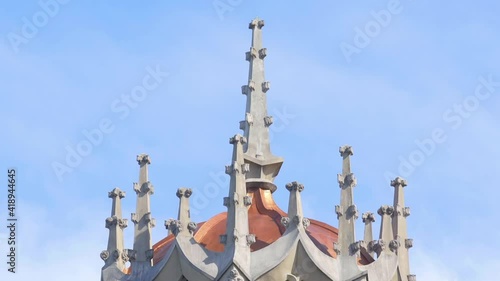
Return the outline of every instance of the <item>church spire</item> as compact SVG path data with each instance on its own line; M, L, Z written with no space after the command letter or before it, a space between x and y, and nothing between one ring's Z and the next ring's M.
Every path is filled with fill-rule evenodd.
M179 199L179 205L178 216L177 220L171 219L165 221L165 227L169 230L169 234L172 233L176 236L180 234L190 237L193 235L197 227L196 223L191 221L190 217L190 213L189 198L192 194L192 188L179 188L176 193L176 194Z
M295 225L302 226L307 229L310 224L310 219L304 218L303 213L302 202L300 193L304 190L304 185L295 181L290 183L286 184L286 189L290 192L288 210L288 217L282 217L281 221L284 226L288 228L291 225Z
M373 238L373 230L372 225L375 220L374 214L370 212L367 212L362 214L362 218L364 225L365 223L364 234L364 240L366 248L369 254L373 257L373 250L371 246L372 246Z
M236 135L229 140L233 147L232 165L226 166L226 173L230 175L230 179L229 196L224 198L224 204L228 209L227 215L226 234L221 236L221 241L225 246L226 250L233 247L236 249L246 249L250 253L250 245L255 242L255 236L249 234L248 208L251 204L252 200L250 196L247 196L245 181L245 174L249 172L250 166L244 162L243 155L243 146L246 142L246 139L240 135Z
M270 82L265 80L264 69L264 59L267 55L266 48L262 48L262 27L265 25L263 20L256 18L249 25L249 29L252 29L252 44L249 52L246 53L246 60L249 61L249 69L248 84L242 87L242 93L247 96L245 120L240 122L240 129L244 130L244 135L248 142L244 145L245 161L251 165L251 172L246 175L247 186L255 186L269 189L273 191L277 189L273 182L279 171L283 162L282 158L272 155L270 148L269 129L273 122L272 116L268 116L267 109L266 95L270 87Z
M109 230L109 234L107 250L101 252L101 257L105 262L105 267L115 263L117 267L121 270L123 270L127 258L126 254L124 250L124 242L123 229L127 227L127 219L122 219L121 199L125 197L125 192L124 192L118 188L114 188L111 192L108 193L108 197L112 199L112 207L111 216L106 219L106 226Z
M227 208L226 234L220 236L220 241L224 246L224 251L233 256L233 262L238 265L239 269L243 271L246 276L250 273L250 246L256 241L255 235L249 233L249 225L248 208L252 203L252 198L247 195L245 180L245 174L249 172L250 165L244 162L243 151L243 146L246 142L246 138L240 135L236 135L229 140L233 147L232 164L225 167L226 173L230 175L230 184L228 197L224 197L224 204Z
M351 171L351 165L350 158L353 154L353 150L351 146L346 145L339 148L340 154L343 160L342 169L342 174L338 174L338 182L341 189L341 203L335 207L339 223L339 234L338 243L336 247L341 264L342 269L340 274L342 279L346 279L352 272L356 272L357 268L357 259L356 255L361 247L364 246L364 241L355 242L355 222L358 217L358 211L356 205L354 205L353 190L357 183L357 181L354 175Z
M147 264L151 265L153 256L151 231L155 224L155 219L151 217L150 200L150 195L152 195L154 191L154 187L150 182L148 178L148 166L150 163L150 157L146 154L141 154L137 156L137 161L140 167L139 183L134 183L134 190L137 194L136 213L132 213L132 220L134 223L134 243L133 248L135 257L135 263Z
M404 187L407 186L407 181L400 177L398 177L391 181L391 186L395 188L394 195L394 212L392 220L392 225L394 234L394 238L402 246L398 248L397 253L399 262L398 265L398 274L400 274L400 279L405 281L415 277L410 275L409 260L409 255L408 250L413 246L413 239L408 239L406 218L410 215L410 207L405 207L404 196Z

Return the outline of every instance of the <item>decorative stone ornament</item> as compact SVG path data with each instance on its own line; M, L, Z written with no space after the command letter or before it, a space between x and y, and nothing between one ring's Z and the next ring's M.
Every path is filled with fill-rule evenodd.
M352 146L344 145L338 149L342 160L342 173L336 176L340 189L340 202L335 206L338 222L338 231L304 216L301 198L305 186L295 181L284 185L290 194L287 213L277 208L271 194L276 190L275 179L281 169L283 158L271 154L270 139L270 127L273 123L273 117L268 114L267 97L270 86L264 75L264 60L267 56L267 49L262 47L262 28L265 22L257 18L249 24L252 34L251 48L244 54L249 66L248 83L240 88L246 98L245 115L239 126L244 132L229 139L233 150L230 165L224 167L229 179L223 203L227 208L227 214L218 215L198 228L197 224L191 221L189 203L193 190L183 187L176 190L179 206L178 218L166 220L165 225L169 233L175 235L174 239L164 239L153 248L151 230L156 224L151 212L150 200L155 188L148 178L148 166L152 162L148 154L139 154L136 159L139 166L139 179L133 186L136 196L136 208L131 217L134 227L133 249L124 249L123 230L127 225L127 220L122 218L120 201L126 193L116 188L107 194L113 201L112 212L105 222L109 231L108 248L99 254L104 261L102 270L101 281L111 281L196 280L200 281L221 280L237 281L252 280L277 280L296 281L303 280L326 281L386 281L398 280L416 281L415 275L409 274L408 251L413 245L413 240L407 237L406 222L411 210L404 205L404 188L408 183L399 176L390 182L394 189L394 204L383 206L376 212L382 216L379 240L374 240L372 224L375 220L374 214L370 212L363 213L364 236L362 241L356 239L356 221L360 213L354 201L354 191L357 181L351 169ZM217 235L221 234L218 241L223 245L217 245ZM132 267L124 268L129 260Z
M148 249L150 250L146 250L146 258L149 260L153 259L154 253L153 249Z
M350 249L351 251L351 255L353 255L358 254L361 249L362 248L366 248L366 246L365 242L361 240L362 241L358 241L352 244L351 245Z
M410 216L411 212L410 211L410 207L405 207L403 208L403 212L402 212L404 217L406 218L406 217Z
M373 249L379 254L385 250L386 244L384 240L380 239L375 241L374 241L373 245Z
M239 273L238 270L237 270L233 268L233 269L230 270L229 275L227 280L230 281L244 281L244 280Z
M267 55L267 49L265 48L261 48L259 51L259 57L260 59L264 59Z
M119 197L121 199L125 197L126 195L126 193L118 188L114 188L112 191L108 192L108 197L110 198L114 198Z
M357 208L356 205L351 205L348 209L348 214L349 218L347 219L353 218L355 221L358 217L359 213Z
M413 247L413 239L405 239L405 247L408 249L412 247Z
M136 251L131 249L127 249L125 252L127 259L125 260L130 261L136 261L136 255L137 255Z
M267 116L265 117L264 118L264 122L266 126L267 127L271 126L273 123L273 117L271 116Z
M142 165L151 164L151 161L149 155L145 154L140 154L138 155L137 156L137 161L139 165Z
M407 181L400 177L395 177L397 178L391 181L391 186L396 187L400 186L402 187L406 187L407 185Z
M335 212L337 215L337 219L339 219L342 215L343 217L343 211L341 206L340 205L336 205L335 208Z
M306 230L310 225L310 220L306 218L303 218L302 221L303 226Z
M397 240L392 240L391 242L390 240L389 247L392 252L396 252L399 247L400 247L400 242Z
M304 185L299 183L295 181L287 184L286 185L286 189L290 191L295 191L302 192L304 189Z
M382 216L385 215L391 216L394 212L394 207L386 205L382 205L378 210L378 214Z
M362 214L362 219L363 223L369 223L367 222L371 223L375 222L375 218L373 213L369 212L367 212Z
M334 242L333 248L337 255L340 255L341 253L341 248L339 243L338 242Z
M109 252L106 250L105 250L101 252L100 255L101 259L104 261L106 261L109 257Z
M183 230L181 221L179 220L174 219L170 219L165 221L165 227L169 230L176 236Z
M281 220L281 224L285 226L285 228L289 228L288 227L290 223L290 218L288 217L282 217Z
M270 88L270 82L268 81L264 82L262 84L262 90L265 94Z
M189 198L192 194L192 189L188 188L179 188L177 191L176 196L179 198L183 197L183 196L187 198Z
M190 234L194 234L194 232L195 232L197 228L197 224L194 222L189 222L188 225L188 230Z

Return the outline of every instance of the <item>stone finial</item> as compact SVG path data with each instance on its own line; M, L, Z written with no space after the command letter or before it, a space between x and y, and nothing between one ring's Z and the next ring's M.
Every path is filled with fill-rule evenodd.
M118 188L114 188L112 191L108 192L108 197L110 198L114 198L119 197L121 199L125 197L126 195L126 193Z
M249 29L254 29L256 27L260 29L264 26L264 20L262 20L257 18L253 20L252 20L249 25Z
M362 219L363 223L371 223L375 222L375 218L373 213L369 212L366 212L362 214Z
M179 198L186 197L184 198L189 198L192 194L192 189L188 188L179 188L176 193L176 196Z
M137 161L139 165L151 164L150 158L149 155L145 154L141 154L137 155Z
M395 179L391 181L391 186L396 187L400 186L402 187L406 187L407 185L407 181L404 179L400 177L396 177Z
M304 185L299 183L295 181L287 184L286 185L286 189L289 191L295 191L302 192L304 189Z
M386 205L384 205L379 208L377 213L381 216L386 215L391 216L394 212L394 207Z
M417 279L416 280L416 275L409 274L408 276L407 274L407 277L408 281L416 281Z
M346 145L343 146L339 148L339 152L342 157L352 156L353 155L353 151L352 146Z

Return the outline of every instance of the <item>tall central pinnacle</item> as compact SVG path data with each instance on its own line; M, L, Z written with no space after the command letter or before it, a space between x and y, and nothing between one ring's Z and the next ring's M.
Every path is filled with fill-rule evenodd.
M249 28L252 29L252 45L249 52L246 53L246 60L249 61L249 71L248 84L242 87L242 93L247 96L245 120L240 122L240 127L244 132L247 142L244 147L245 157L245 162L250 164L250 172L246 174L247 187L254 186L269 189L273 191L277 189L273 182L279 171L283 162L282 158L272 155L270 148L269 132L269 128L273 122L272 116L267 116L267 109L266 94L270 87L270 82L265 80L264 71L264 59L266 56L266 48L262 48L262 28L264 25L264 21L256 18L249 24Z

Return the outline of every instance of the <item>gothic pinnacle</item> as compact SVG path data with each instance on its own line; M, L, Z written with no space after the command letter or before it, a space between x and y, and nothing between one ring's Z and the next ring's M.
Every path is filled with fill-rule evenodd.
M404 281L404 276L410 276L409 255L408 250L413 244L413 239L408 239L406 218L410 215L410 208L405 206L404 197L404 189L407 185L407 181L400 177L398 177L391 181L391 184L394 188L394 212L392 220L392 224L394 236L394 240L395 238L401 246L397 252L399 263L398 261L399 273Z
M286 185L286 189L290 191L289 203L288 208L288 217L282 217L281 221L283 225L287 228L292 225L302 226L306 229L310 224L309 219L305 218L304 219L301 197L300 193L304 190L304 185L294 181Z
M247 186L255 186L269 189L273 191L277 189L273 182L279 171L284 159L275 156L271 153L269 136L269 127L273 122L272 116L268 116L267 109L266 95L270 87L270 82L265 80L264 69L264 59L267 55L267 50L262 47L262 28L264 25L264 21L258 18L251 21L248 28L252 29L252 44L249 52L246 53L246 58L249 63L249 69L248 84L242 87L242 93L247 96L245 120L240 122L240 129L244 130L244 135L248 142L244 145L245 161L251 165L251 172L246 175Z
M137 194L136 213L132 214L131 219L134 223L134 244L133 249L135 254L134 261L137 263L142 263L152 265L152 258L153 256L151 231L155 224L155 219L151 217L150 198L154 191L154 188L148 178L148 165L151 163L150 158L147 154L141 154L137 156L137 161L140 167L139 182L134 184L134 190Z
M375 220L374 214L370 212L367 212L362 214L362 218L364 225L365 223L364 234L364 241L368 252L373 258L373 247L372 249L373 242L372 244L373 238L373 229L372 225Z
M342 174L338 174L338 181L341 192L341 196L340 205L336 205L336 211L339 222L339 235L337 248L340 255L341 268L342 268L341 276L343 276L349 272L353 272L357 270L356 259L356 255L364 244L364 241L360 241L356 242L355 237L355 222L358 217L358 211L353 199L353 189L356 185L356 179L351 171L350 158L353 154L353 150L351 146L346 145L339 148L339 152L342 159Z
M230 248L234 247L236 249L242 248L248 250L249 254L249 246L255 242L255 236L249 234L248 207L252 201L251 197L247 196L245 181L245 174L250 171L250 165L244 162L243 151L243 146L246 142L246 138L240 135L236 135L229 140L233 147L232 165L226 166L226 173L230 175L230 185L228 197L224 197L224 205L228 208L227 219L226 234L221 237L221 242L225 244L225 248Z
M188 188L179 188L176 194L179 199L179 207L178 216L177 220L171 219L165 221L165 225L169 231L169 234L172 233L177 236L179 233L185 236L192 236L197 227L196 223L191 221L190 216L189 198L192 194L192 189Z
M107 196L113 200L112 207L111 216L106 219L106 226L109 230L109 234L107 250L101 252L101 257L105 262L105 267L115 263L117 267L121 270L123 269L126 261L127 261L127 257L124 251L124 244L123 229L127 227L127 219L122 219L121 199L125 197L125 192L121 191L118 187L109 192Z

